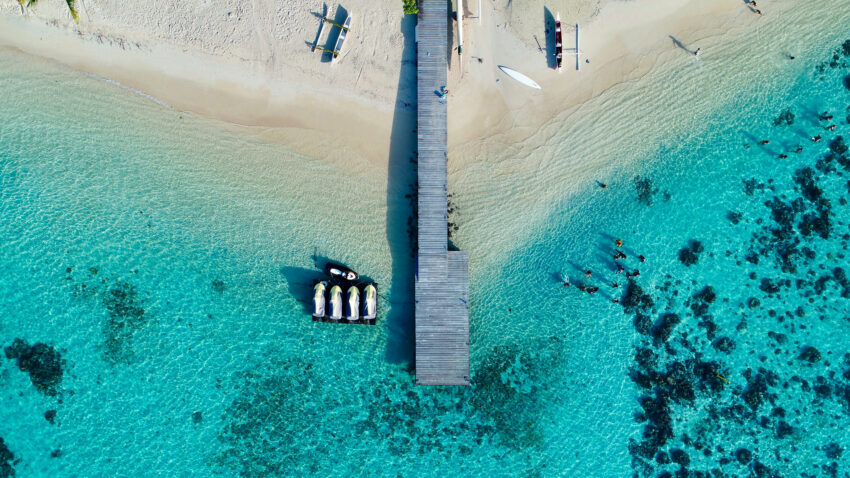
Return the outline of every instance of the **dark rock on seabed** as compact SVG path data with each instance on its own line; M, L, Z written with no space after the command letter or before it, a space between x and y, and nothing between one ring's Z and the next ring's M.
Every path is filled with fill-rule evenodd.
M814 347L808 346L803 349L798 358L802 360L806 361L810 363L818 363L821 359L821 353Z
M9 449L2 438L0 436L0 478L9 478L15 476L15 470L13 466L15 462L15 456Z
M11 346L5 347L4 352L7 359L16 359L16 364L20 370L28 373L31 381L38 391L46 395L52 396L57 394L57 386L61 383L65 362L57 350L53 347L43 343L36 343L31 346L22 339L16 338Z
M55 418L57 414L57 410L48 410L44 413L44 417L51 425L55 424Z

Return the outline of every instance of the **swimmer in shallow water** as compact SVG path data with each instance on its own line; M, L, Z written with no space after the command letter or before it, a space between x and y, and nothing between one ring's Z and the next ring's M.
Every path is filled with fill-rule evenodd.
M616 247L622 247L623 243L624 242L620 239L616 239L615 242Z
M814 142L819 142L822 138L820 134L810 139Z

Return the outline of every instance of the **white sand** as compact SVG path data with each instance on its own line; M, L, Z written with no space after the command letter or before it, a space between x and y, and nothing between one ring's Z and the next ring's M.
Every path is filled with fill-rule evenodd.
M759 5L766 15L754 15L742 0L554 0L545 3L553 15L562 13L565 47L572 47L571 23L581 23L581 50L592 61L576 73L572 57L566 57L562 74L550 68L534 37L546 48L543 0L481 0L483 25L479 25L476 0L466 4L463 65L453 56L449 79L450 189L457 190L461 213L459 243L487 244L487 255L497 256L519 244L535 218L542 220L552 201L561 200L614 163L639 156L643 148L677 128L684 128L703 117L723 96L773 68L786 66L782 53L799 45L788 40L815 33L818 24L837 10L846 16L845 0L824 0L800 6L795 0L766 0ZM188 2L130 2L115 0L76 0L82 22L76 26L62 0L43 0L23 12L16 0L0 0L0 43L115 80L149 94L178 109L221 120L268 140L280 141L296 151L342 163L355 156L375 166L369 173L391 175L390 160L405 162L410 153L415 80L410 18L404 23L400 1L352 0L343 4L355 18L340 61L333 68L309 47L318 32L320 2L303 0L211 0ZM497 71L499 63L521 70L542 85L543 91L527 89ZM701 46L703 54L697 59L673 43L672 35L690 50ZM499 216L487 213L495 206L501 208ZM332 29L326 24L320 45ZM329 15L336 14L336 4L329 4Z

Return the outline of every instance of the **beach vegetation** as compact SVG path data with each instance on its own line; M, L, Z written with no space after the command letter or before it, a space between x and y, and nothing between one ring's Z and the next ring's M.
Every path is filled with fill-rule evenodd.
M75 4L75 0L66 0L66 3L69 9L71 15L77 24L79 24L79 18L74 5Z
M75 0L65 0L71 15L75 22L79 25L79 17L75 7ZM21 5L25 7L30 7L35 5L38 0L18 0Z
M417 2L417 0L403 0L403 9L405 14L418 14L419 12Z

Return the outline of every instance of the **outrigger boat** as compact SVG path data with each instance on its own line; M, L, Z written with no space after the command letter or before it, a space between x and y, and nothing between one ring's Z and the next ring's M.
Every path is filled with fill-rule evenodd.
M325 271L328 275L349 281L353 281L358 280L359 276L356 272L341 265L332 263L328 263L325 268Z
M377 292L375 286L372 284L368 284L364 290L363 313L363 318L368 320L375 319L376 315L376 304Z
M555 23L555 43L556 65L557 71L560 73L562 70L563 48L562 41L562 33L560 15L558 12Z
M310 47L313 51L318 50L332 54L331 55L331 65L333 66L341 53L341 49L350 27L352 16L349 14L343 24L336 23L331 19L327 17L323 17L323 23L321 24L327 23L340 28L340 32L338 36L333 49L329 49L321 47L316 44L321 36L321 26L315 43Z
M360 317L360 292L356 285L352 285L348 290L348 308L347 312L346 319L350 321L357 321Z
M337 39L334 49L332 53L331 66L333 66L337 60L339 55L341 54L341 50L345 39L350 28L350 26L352 17L349 13L345 21L342 25L338 25L340 28L340 32Z
M325 308L326 300L325 296L326 288L326 283L323 281L321 281L316 283L314 287L313 308L312 316L315 318L323 318L325 315Z
M330 314L329 318L333 320L337 320L341 319L343 306L342 299L342 290L339 285L334 285L330 290Z

